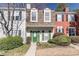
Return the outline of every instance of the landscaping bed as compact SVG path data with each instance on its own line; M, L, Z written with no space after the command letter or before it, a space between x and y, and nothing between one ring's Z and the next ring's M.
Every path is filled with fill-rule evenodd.
M41 49L48 48L56 47L58 45L54 44L51 44L47 42L39 42L41 43L37 43L37 49Z
M21 56L25 55L25 54L29 48L30 47L29 43L28 45L26 44L21 46L20 47L9 50L0 50L0 55L3 56Z

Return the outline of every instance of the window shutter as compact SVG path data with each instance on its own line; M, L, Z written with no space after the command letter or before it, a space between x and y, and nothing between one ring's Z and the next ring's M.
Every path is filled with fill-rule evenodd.
M19 20L23 19L22 18L22 12L20 10L19 15Z
M64 20L64 14L62 14L62 23Z
M66 14L66 21L68 21L68 14Z
M56 22L57 20L57 13L56 15Z
M64 28L62 28L62 32L64 33Z

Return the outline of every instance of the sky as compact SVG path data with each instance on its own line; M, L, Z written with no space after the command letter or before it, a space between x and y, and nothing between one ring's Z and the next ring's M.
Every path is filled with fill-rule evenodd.
M39 7L43 8L46 4L48 6L45 6L51 9L54 9L55 10L57 6L57 3L41 3L37 4L33 3L39 8ZM68 3L68 6L71 11L77 8L79 8L79 3ZM6 3L0 3L0 7L4 7L7 6ZM19 3L21 6L19 7L22 7L22 5L21 4L23 3Z
M71 11L76 9L79 8L79 3L69 3L68 6ZM48 3L48 7L52 9L55 9L57 7L57 3Z

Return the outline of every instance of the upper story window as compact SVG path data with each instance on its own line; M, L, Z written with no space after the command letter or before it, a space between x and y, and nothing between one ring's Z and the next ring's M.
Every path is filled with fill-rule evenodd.
M20 11L15 11L14 14L14 19L17 20L21 20L22 16L22 12Z
M74 14L68 14L68 21L75 21L75 19Z
M44 22L51 22L51 10L47 8L44 10Z
M29 21L33 22L37 22L38 20L38 14L37 9L33 8L31 11L31 20Z
M57 21L62 21L62 16L64 15L60 14L57 14Z

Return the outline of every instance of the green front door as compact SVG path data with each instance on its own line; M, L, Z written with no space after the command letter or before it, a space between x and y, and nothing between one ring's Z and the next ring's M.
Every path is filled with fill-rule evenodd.
M38 33L36 32L32 32L32 40L33 42L37 42L38 40Z

